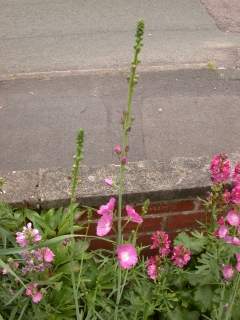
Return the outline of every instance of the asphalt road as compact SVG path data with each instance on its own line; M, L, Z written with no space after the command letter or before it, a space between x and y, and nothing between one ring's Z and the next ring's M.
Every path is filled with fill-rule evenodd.
M1 120L0 133L0 167L2 171L52 167L67 167L71 165L74 152L74 144L76 132L80 127L84 128L86 136L85 147L85 164L96 165L111 163L116 160L112 152L113 146L119 142L120 118L127 99L127 86L126 75L122 73L108 74L94 73L80 76L55 78L46 80L31 79L0 82L0 116ZM141 74L134 102L134 113L135 119L130 141L130 161L152 159L167 160L176 156L190 156L211 155L217 152L235 152L240 151L239 140L239 116L240 80L220 80L214 71L176 71L174 72L153 72Z
M139 18L144 18L146 25L145 46L142 58L145 65L177 65L189 63L206 63L210 60L216 61L218 65L234 65L235 61L236 50L240 43L240 35L221 32L217 27L214 20L207 12L204 6L197 0L104 0L100 1L96 0L13 0L9 1L0 0L0 78L6 78L12 74L59 70L75 70L103 68L121 68L129 63L136 22Z

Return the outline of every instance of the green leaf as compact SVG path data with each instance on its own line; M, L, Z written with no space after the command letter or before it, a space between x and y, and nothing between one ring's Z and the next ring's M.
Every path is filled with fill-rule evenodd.
M194 299L199 307L200 307L201 311L204 312L211 309L212 303L213 294L212 290L210 286L200 286L202 287L198 287L194 294Z
M192 251L193 254L195 254L199 253L203 250L207 243L207 238L201 233L197 232L193 232L191 236L184 232L183 232L179 234L174 241L175 246L176 245L180 245L181 244L185 246L187 248Z

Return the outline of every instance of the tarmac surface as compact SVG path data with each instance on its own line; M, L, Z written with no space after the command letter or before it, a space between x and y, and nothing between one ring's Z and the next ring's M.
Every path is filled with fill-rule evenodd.
M77 130L81 127L85 130L85 152L84 163L88 165L99 165L117 162L112 151L114 145L120 142L120 120L127 101L127 88L126 73L107 74L98 73L41 80L31 79L21 79L13 81L4 81L0 83L0 115L1 119L0 134L0 163L1 171L58 167L70 167L75 148L74 143ZM239 137L239 118L240 80L220 80L216 72L207 70L197 71L183 71L159 72L144 72L140 74L140 80L137 89L133 107L135 120L131 134L129 160L133 161L142 160L166 160L179 156L200 156L211 155L217 152L240 152Z
M67 167L71 165L75 147L74 143L77 130L81 127L85 129L85 165L100 165L115 162L112 148L119 140L121 114L126 105L127 97L126 73L131 57L136 20L144 17L146 28L139 83L134 100L134 112L135 120L131 134L129 160L167 160L177 156L194 156L211 155L217 152L238 152L240 147L239 143L240 91L240 33L238 33L238 19L236 15L239 5L232 0L230 10L226 9L226 0L218 0L219 7L215 8L216 1L210 0L153 0L118 0L114 1L80 0L34 0L0 0L0 171L44 168ZM208 65L223 71L214 71L203 69ZM219 23L225 16L222 29ZM230 26L224 22L231 20Z

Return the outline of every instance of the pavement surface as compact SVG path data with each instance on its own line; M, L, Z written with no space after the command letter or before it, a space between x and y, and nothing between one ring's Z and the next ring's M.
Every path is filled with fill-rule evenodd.
M0 158L1 170L14 170L59 167L69 167L72 162L76 132L80 127L84 128L86 137L85 144L85 156L84 163L88 165L99 165L116 162L112 150L113 146L121 141L119 137L121 116L127 100L127 87L126 74L122 73L108 74L93 74L81 76L54 78L48 80L22 79L11 81L3 81L0 85L0 96L2 108L0 110L1 123L0 132L0 143L1 149ZM135 120L130 140L130 160L166 160L178 156L198 156L211 155L217 152L240 152L239 137L239 118L240 80L220 80L216 72L207 70L197 71L186 71L152 72L141 72L133 107Z
M240 32L240 1L238 0L201 0L201 1L206 7L208 11L211 15L216 21L219 28L224 31L236 32Z
M115 161L111 148L119 141L120 118L127 99L126 71L132 54L133 37L137 20L144 17L146 29L139 84L134 101L135 120L131 140L130 160L167 160L176 156L192 156L211 155L216 152L239 152L239 105L240 85L238 69L240 65L240 34L228 26L225 33L219 29L218 18L225 14L225 6L211 7L213 0L156 0L118 0L114 1L80 0L34 0L0 0L0 171L43 168L67 167L71 165L74 152L74 142L78 128L83 127L86 133L85 152L85 164L96 165L111 163ZM225 77L214 71L193 69L205 67L209 64L230 71L230 77ZM231 8L231 20L237 26L236 17L234 4ZM232 68L237 73L231 77ZM224 4L223 0L217 2Z
M8 0L0 0L0 78L6 78L21 73L33 73L68 70L77 70L103 68L121 68L129 64L136 23L139 18L144 18L146 24L145 43L142 59L144 65L175 65L193 63L200 64L212 60L221 66L236 65L236 53L240 43L240 34L224 33L218 29L213 18L208 14L205 7L197 0L113 0L67 0Z

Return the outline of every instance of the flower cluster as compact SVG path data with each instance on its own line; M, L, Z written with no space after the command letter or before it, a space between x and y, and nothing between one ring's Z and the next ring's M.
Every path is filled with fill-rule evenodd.
M38 303L42 300L43 296L42 292L38 290L38 284L36 283L32 283L28 284L26 289L25 294L30 297L31 297L32 301L32 302L37 304Z
M230 172L231 170L230 166L230 162L226 155L224 154L218 154L220 155L215 155L212 160L210 166L211 178L214 183L219 183L226 182L230 176Z
M55 254L47 247L45 247L35 250L28 251L22 253L22 256L24 260L24 266L21 271L25 274L29 272L42 272L51 267L51 263L53 262Z
M33 244L40 241L41 239L41 235L40 235L38 230L32 228L32 223L29 222L27 225L28 226L24 226L22 232L17 232L16 235L16 241L21 247L25 247Z
M28 250L28 246L33 244L39 242L42 238L39 232L39 230L32 227L32 223L28 223L25 227L24 225L22 232L16 232L16 241L21 247L25 248L21 255L22 259L18 262L14 261L8 264L12 267L19 268L21 262L21 270L24 275L30 272L42 272L51 267L55 256L51 249L47 247L44 247L33 250ZM38 303L42 300L43 296L42 292L38 290L38 284L34 282L27 285L25 293L27 296L31 297L33 303Z
M147 273L150 279L155 280L158 275L159 266L164 259L171 255L170 259L175 266L182 268L187 265L191 258L191 251L186 248L182 245L174 246L171 250L171 242L167 233L163 231L159 231L154 232L151 238L152 242L151 249L157 249L159 254L149 257L146 264L147 268Z

